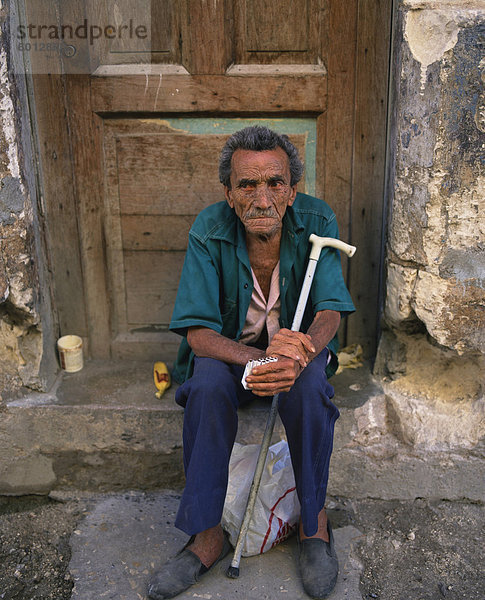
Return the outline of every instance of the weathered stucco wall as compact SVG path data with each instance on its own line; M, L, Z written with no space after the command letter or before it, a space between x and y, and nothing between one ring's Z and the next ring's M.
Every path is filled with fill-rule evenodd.
M0 397L22 386L42 390L48 387L57 369L52 340L52 313L46 277L43 270L41 230L36 209L36 196L35 175L32 157L30 123L24 78L20 76L13 78L13 73L21 69L13 69L13 61L19 59L12 54L9 42L9 28L11 21L8 17L8 7L0 3Z
M387 254L387 292L384 315L384 328L376 364L376 373L382 380L386 396L383 435L390 434L402 444L401 450L415 455L446 452L452 463L467 457L472 461L484 457L485 412L485 175L483 171L485 156L485 4L481 2L447 2L409 0L400 3L397 29L393 141L393 180L390 197L390 215Z

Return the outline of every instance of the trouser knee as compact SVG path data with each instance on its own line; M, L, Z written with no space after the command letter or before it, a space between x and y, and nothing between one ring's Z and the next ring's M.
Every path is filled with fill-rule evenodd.
M176 392L176 402L187 410L199 412L215 413L226 408L237 408L237 401L234 377L228 365L220 361L209 358L196 358L194 364L194 371L192 377L184 383Z
M325 353L309 364L299 377L289 392L280 394L279 403L279 412L283 421L290 422L296 419L309 419L313 421L323 419L335 420L339 415L338 409L331 401L334 395L334 388L328 381L325 373L326 357Z
M237 397L234 379L228 366L220 361L207 358L197 359L195 362L194 375L177 390L176 402L185 408L184 413L183 439L184 443L184 461L187 465L195 445L206 452L212 447L224 455L231 451L237 430L238 419L237 414Z

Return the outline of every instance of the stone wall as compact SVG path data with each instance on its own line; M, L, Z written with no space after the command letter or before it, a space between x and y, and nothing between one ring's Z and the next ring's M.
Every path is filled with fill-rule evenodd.
M52 340L52 311L44 264L41 258L43 254L41 234L42 228L37 209L35 174L25 78L21 75L14 77L13 73L22 69L14 69L14 61L18 60L9 44L9 27L15 15L8 15L9 6L0 5L0 353L0 398L23 386L43 391L49 386L57 369Z
M375 438L377 445L390 436L401 444L400 451L416 456L448 456L443 464L458 466L464 457L472 461L484 457L485 410L485 178L483 169L485 152L485 3L464 0L428 1L408 0L399 4L396 30L392 143L392 173L387 254L387 291L384 313L384 326L375 369L383 384L385 395L382 435Z

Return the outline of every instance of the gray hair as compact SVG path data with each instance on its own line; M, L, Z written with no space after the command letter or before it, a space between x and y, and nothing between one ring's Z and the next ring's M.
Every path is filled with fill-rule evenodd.
M303 173L304 167L297 150L286 135L277 133L264 126L250 126L234 133L227 141L221 152L219 164L219 178L222 184L226 186L230 189L231 163L234 152L239 149L253 151L262 151L273 150L279 147L285 151L289 158L290 178L290 185L293 186L299 182Z

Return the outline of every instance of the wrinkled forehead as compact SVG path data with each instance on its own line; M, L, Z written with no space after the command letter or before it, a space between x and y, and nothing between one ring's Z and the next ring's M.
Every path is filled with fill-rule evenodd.
M285 151L279 147L273 150L259 151L254 151L238 149L234 153L232 157L231 168L231 179L236 181L243 179L266 179L277 175L289 178L290 174L289 161L288 157Z

